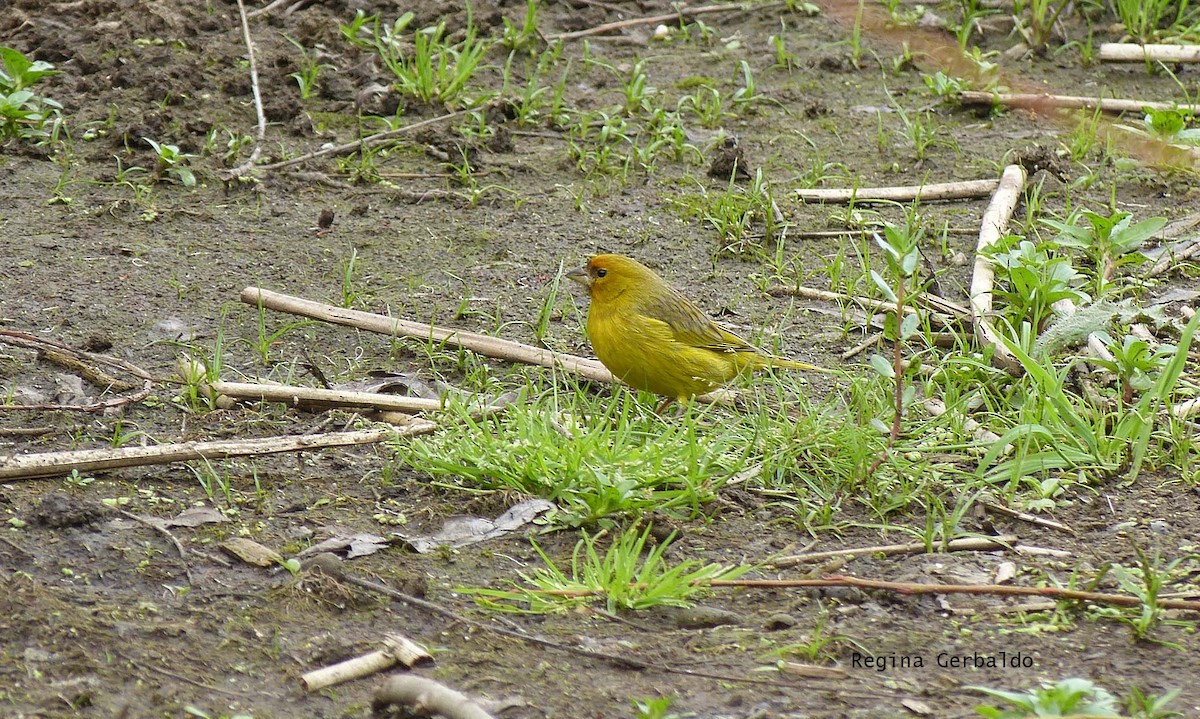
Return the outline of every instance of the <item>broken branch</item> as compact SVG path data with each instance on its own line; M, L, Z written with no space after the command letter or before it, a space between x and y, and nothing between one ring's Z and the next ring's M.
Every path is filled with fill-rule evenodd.
M1024 186L1026 175L1025 169L1019 165L1009 165L1004 169L1000 182L992 199L982 218L970 291L970 307L977 334L994 349L993 360L1007 371L1018 374L1021 370L1020 364L1001 340L991 322L994 269L986 253L987 249L997 243L1006 229Z
M436 425L427 421L416 421L402 428L308 435L202 442L191 442L142 447L82 450L19 455L0 455L0 480L36 479L63 475L72 471L89 472L128 467L206 459L216 459L307 450L320 448L378 443L393 438L431 433Z
M388 707L394 705L401 707L414 716L429 716L438 715L451 719L493 719L492 715L484 710L466 695L431 679L409 675L398 675L390 678L378 689L372 702L372 709L377 714Z
M925 202L943 200L966 199L984 197L996 190L998 183L996 179L924 184L920 185L864 188L829 188L796 190L795 195L803 202L857 203L872 202L907 202L918 200Z
M315 405L323 408L334 407L361 408L387 411L416 412L436 411L442 408L442 403L438 400L359 391L329 390L296 386L216 381L209 385L216 394L239 400L250 400L286 403L290 405Z
M432 662L433 658L423 647L402 635L396 634L387 634L382 641L383 649L355 657L342 662L305 673L301 678L301 684L305 690L312 692L389 669L397 664L410 668L420 663Z
M343 308L248 286L240 294L241 301L248 304L383 334L439 342L466 349L489 357L561 370L589 380L616 383L614 376L598 361L485 335L393 318L371 313Z
M1101 43L1098 56L1101 61L1112 62L1141 62L1145 61L1171 63L1189 63L1200 62L1200 46L1192 45L1113 43Z
M769 565L776 568L788 567L803 563L819 562L842 557L852 558L861 556L911 554L926 554L929 550L928 544L920 543L897 544L806 553L780 557L770 561ZM944 545L943 551L990 551L1007 549L1019 540L1015 535L1003 535L996 537L967 538L952 540Z
M962 91L957 95L961 103L971 105L989 105L998 104L1003 106L1041 111L1048 109L1070 109L1099 110L1110 113L1142 112L1146 109L1163 110L1191 108L1195 111L1200 111L1200 106L1179 105L1171 102L1157 102L1125 99L1022 93L993 93L977 91Z

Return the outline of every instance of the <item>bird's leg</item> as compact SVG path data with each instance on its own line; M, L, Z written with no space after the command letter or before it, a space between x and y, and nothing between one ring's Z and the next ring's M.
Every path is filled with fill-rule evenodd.
M675 399L670 397L666 397L657 406L655 410L655 414L661 416L663 412Z

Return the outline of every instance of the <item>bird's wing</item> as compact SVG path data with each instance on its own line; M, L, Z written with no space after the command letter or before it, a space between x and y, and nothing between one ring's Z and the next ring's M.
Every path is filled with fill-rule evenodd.
M756 348L732 333L720 327L692 302L672 288L669 292L648 301L641 311L646 317L665 323L676 341L688 346L707 349L717 352L757 352Z

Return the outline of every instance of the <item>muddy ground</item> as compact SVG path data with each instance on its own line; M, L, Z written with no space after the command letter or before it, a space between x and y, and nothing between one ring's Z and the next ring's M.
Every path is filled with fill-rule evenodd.
M315 323L286 332L264 357L256 353L259 313L236 299L250 285L338 304L430 321L530 342L551 279L599 250L642 258L735 327L778 327L776 349L790 356L864 373L838 356L862 336L832 305L782 300L761 290L775 278L828 287L824 261L838 252L839 239L789 237L783 278L763 262L775 248L728 247L687 201L727 186L727 178L709 176L717 128L689 127L700 153L619 179L586 176L568 155L567 136L550 124L521 128L500 108L488 116L498 136L470 139L452 122L437 124L376 158L376 181L358 181L355 162L316 161L239 184L221 178L252 146L225 158L231 137L254 135L255 117L237 6L225 0L204 3L14 0L0 12L0 41L62 71L37 88L62 103L71 142L53 152L10 140L0 155L0 327L123 358L163 380L174 376L182 342L223 353L223 376L314 382L305 365L344 381L381 370L461 381L459 363L380 336ZM386 533L401 514L408 532L432 531L458 512L494 516L515 499L440 489L379 446L216 462L231 491L206 494L197 466L164 465L0 485L0 715L11 717L185 716L367 717L377 677L308 695L297 680L305 671L371 650L382 634L401 631L433 651L437 664L416 670L483 699L508 700L503 717L634 717L631 701L674 696L673 712L699 717L972 717L977 685L1020 690L1078 675L1121 695L1183 689L1172 709L1200 717L1200 652L1187 614L1139 642L1125 625L1088 615L1004 612L1014 599L778 589L714 591L704 603L733 613L720 627L689 627L675 615L510 617L511 627L563 644L638 659L640 668L534 645L336 581L233 562L215 546L228 538L247 537L290 555L336 534ZM835 163L828 186L995 177L1011 151L1058 147L1075 120L956 108L923 93L922 73L938 69L932 50L954 42L942 29L896 28L874 9L868 15L860 68L851 61L852 8L830 3L814 17L772 6L702 17L711 35L656 41L652 24L566 44L548 85L572 62L563 101L582 110L620 103L621 79L591 60L623 70L647 57L650 83L674 99L699 75L732 94L746 60L766 100L718 123L770 182L794 232L844 228L845 207L800 204L787 194L816 163ZM1108 561L1136 565L1135 545L1180 558L1195 552L1200 503L1194 479L1170 469L1082 492L1053 514L1077 535L1001 517L967 519L969 532L1014 531L1024 543L1067 551L1066 558L995 553L859 558L842 569L863 576L917 581L988 582L1001 562L1063 583ZM408 8L400 3L332 0L277 8L251 22L266 118L268 161L355 139L355 112L390 113L398 106L383 70L338 31L360 9L392 19ZM161 380L148 400L104 413L0 411L0 454L193 440L281 435L347 428L355 419L265 406L193 412L174 400L179 386ZM779 503L736 491L681 528L672 558L753 562L789 548L830 549L909 541L909 535L870 528L876 519L849 500L835 528L809 532ZM511 537L460 550L421 555L399 546L345 562L354 575L394 586L487 626L497 623L454 587L499 585L540 562L525 538ZM1142 67L1081 66L1072 52L995 59L1013 89L1167 99L1177 90L1171 79ZM1195 211L1193 175L1116 167L1092 157L1099 181L1078 196L1173 220ZM0 345L0 389L9 405L91 401L98 390L24 348ZM926 208L929 227L959 229L925 251L944 295L962 302L982 200ZM544 36L667 11L664 3L584 1L541 8ZM589 354L578 332L584 298L563 292L553 304L546 342L556 349ZM895 106L930 109L943 134L922 160L901 139ZM190 152L198 186L148 181L155 162L145 137ZM225 523L170 528L177 540L130 517L174 517L190 507L221 508ZM525 4L488 2L473 8L476 26L495 36L524 16ZM327 66L306 100L288 75L303 67L291 37ZM461 5L433 2L416 8L415 28L446 18L451 34L466 26ZM489 53L471 92L500 91L505 52ZM842 668L841 679L812 679L778 668L779 659ZM939 667L942 656L1013 657L1024 666ZM549 555L566 560L579 535L565 530L540 539ZM406 101L400 125L439 116L445 109ZM1041 170L1033 176L1060 211L1063 178ZM516 388L531 375L488 361L498 383ZM468 151L478 184L458 184L451 166ZM996 51L1016 43L999 20L983 42ZM778 68L769 36L784 37L793 68ZM814 396L837 394L837 380L815 378ZM1187 272L1171 275L1160 291L1193 286ZM910 509L892 521L922 527L922 513ZM268 334L292 319L268 312ZM907 41L918 64L895 63ZM864 667L855 655L884 657L882 667ZM1196 70L1179 68L1179 81L1194 88ZM800 577L798 568L762 576Z

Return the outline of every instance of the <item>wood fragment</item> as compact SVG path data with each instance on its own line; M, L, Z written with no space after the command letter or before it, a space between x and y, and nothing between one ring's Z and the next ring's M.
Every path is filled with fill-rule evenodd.
M504 360L558 369L589 380L613 383L617 380L599 361L544 349L509 340L458 330L449 329L361 311L347 309L253 287L247 287L240 294L241 301L248 304L388 335L426 340L463 348L486 356Z
M1005 231L1025 185L1026 171L1021 165L1009 165L1003 171L1000 182L992 199L982 218L970 290L970 305L977 336L994 349L993 360L997 365L1013 374L1019 374L1023 371L1020 364L1001 340L991 322L994 273L991 261L986 256L987 249L998 242Z
M1073 556L1073 553L1069 551L1056 549L1040 547L1022 544L1014 546L1014 550L1019 554L1029 556L1045 556L1059 558L1068 558Z
M273 2L263 7L246 13L247 19L252 19L262 15L271 13L274 10L288 3L291 0L273 0Z
M78 405L51 404L21 405L0 403L0 410L53 411L73 411L96 412L142 401L153 392L153 379L149 373L127 361L117 358L75 349L58 342L19 331L0 329L0 342L37 351L38 356L75 372L94 385L106 391L111 390L121 392L134 389L137 385L114 378L95 365L107 365L133 375L142 381L141 388L130 394Z
M216 381L209 385L216 394L243 400L282 402L290 405L322 409L337 407L403 412L426 412L443 409L440 400L358 391L318 389L298 386Z
M997 189L998 180L987 179L906 186L878 187L800 189L795 191L797 198L804 202L855 203L890 202L910 202L916 200L925 202L986 197Z
M993 502L981 501L980 504L989 510L1006 516L1036 525L1065 532L1074 536L1078 536L1076 532L1071 527L1053 520L1043 518L1027 513L1011 509Z
M859 354L874 346L879 345L883 338L883 334L872 334L867 337L856 345L843 352L839 357L843 360L848 360L853 358Z
M767 288L768 295L779 297L788 296L819 300L837 303L852 302L874 312L896 312L896 304L888 301L846 294L802 286L788 287L780 284ZM922 295L925 300L937 300L938 305L951 313L936 311L928 312L927 317L945 328L956 324L955 318L950 314L959 315L959 319L970 320L970 313L967 309L928 295ZM919 309L906 304L904 310L906 314L921 314Z
M1101 43L1097 57L1103 62L1140 62L1193 63L1200 62L1200 46L1196 45L1116 43Z
M179 462L201 459L215 459L378 443L396 437L411 436L430 433L437 427L432 422L420 421L401 428L320 434L202 442L190 442L141 447L82 450L18 455L0 455L0 481L34 479L61 476L74 470L83 473L126 467Z
M54 432L56 428L45 426L39 426L37 427L28 427L0 428L0 437L4 436L23 437L31 437L40 436Z
M804 563L818 562L839 557L855 557L881 554L886 556L902 554L923 554L929 552L929 546L921 541L914 543L885 545L815 552L774 558L770 562L770 566L777 568L789 567ZM1008 549L1018 542L1016 535L1003 535L994 538L988 537L953 539L944 546L944 551L991 551Z
M464 694L432 679L410 675L398 675L390 678L376 691L372 704L373 711L378 714L389 707L398 706L415 716L428 716L439 715L449 719L494 719L489 713Z
M266 121L260 88L255 55L255 49L243 0L237 0L241 27L243 38L247 52L247 61L254 107L257 121L256 125L255 144L250 155L242 164L225 174L226 179L239 178L253 170L261 154L265 139Z
M400 128L385 131L351 142L318 150L290 159L254 167L255 171L264 172L287 168L324 157L344 154L375 146L426 127L456 119L466 114L467 110L459 110L410 124Z
M1146 277L1155 277L1167 271L1178 263L1190 259L1200 253L1200 234L1189 240L1178 244L1174 247L1164 252L1145 274Z
M387 634L382 641L384 648L325 667L305 673L301 678L301 685L306 691L311 692L384 671L398 664L410 668L422 663L433 663L433 658L423 646L400 634Z
M1003 106L1041 111L1049 109L1069 109L1098 110L1109 113L1142 112L1147 109L1163 110L1192 108L1193 112L1200 111L1200 105L1191 106L1168 102L1143 101L1139 100L1044 94L1018 93L995 93L976 91L962 91L957 95L961 103L972 105L987 105L998 104Z

